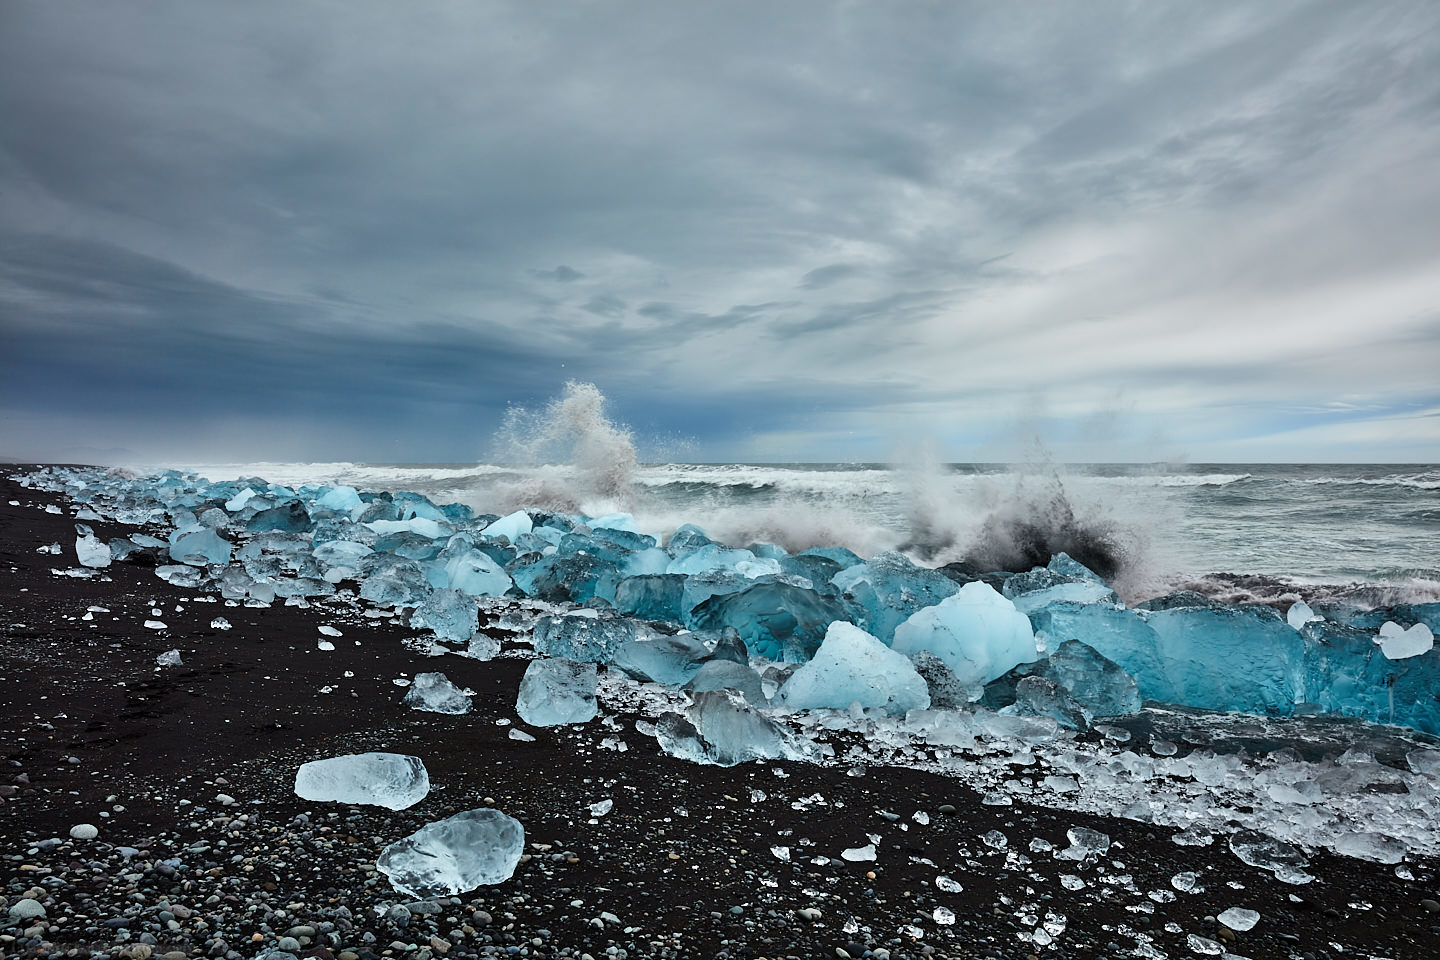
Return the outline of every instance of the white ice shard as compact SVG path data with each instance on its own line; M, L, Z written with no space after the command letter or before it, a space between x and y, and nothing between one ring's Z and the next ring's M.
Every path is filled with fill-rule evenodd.
M420 758L401 754L375 752L331 757L302 764L296 774L295 792L301 799L381 806L393 810L405 809L421 801L429 792L428 772Z
M517 713L525 722L534 726L549 726L587 722L595 717L598 710L596 697L597 669L595 664L560 658L533 660L522 678L516 704Z
M482 535L489 538L505 537L513 543L519 536L531 532L533 528L533 521L525 511L521 510L501 518L490 524L481 531Z
M450 681L442 672L417 673L402 703L417 710L454 715L469 713L472 708L470 696Z
M842 710L857 702L864 708L878 707L899 716L912 709L927 709L930 705L928 686L907 656L887 647L876 638L852 624L837 620L828 627L824 640L811 660L800 666L780 690L779 697L786 704L796 709L832 708Z
M1286 613L1286 620L1289 625L1298 631L1307 623L1325 619L1315 613L1304 600L1293 603Z
M942 659L964 685L982 685L1002 675L1018 664L1032 662L1040 658L1029 619L1017 610L1014 604L983 582L976 581L964 585L958 592L935 605L921 609L895 628L893 648L911 657L926 649Z
M178 649L173 649L164 652L156 657L156 664L159 666L178 666L182 665L182 661L180 653Z
M1419 656L1429 652L1434 646L1434 636L1428 625L1421 623L1417 623L1407 629L1393 621L1387 621L1381 627L1375 641L1386 658L1393 661Z
M1256 911L1244 908L1232 907L1222 912L1217 916L1217 920L1226 927L1233 931L1242 933L1250 930L1259 922L1260 914Z
M110 547L94 535L92 528L84 524L75 524L77 536L75 547L78 561L82 566L93 568L104 568L110 565L112 558Z
M464 893L480 886L502 883L512 876L523 852L525 831L519 821L495 809L479 808L461 812L443 820L430 823L409 836L386 847L377 860L377 867L398 891L415 898L427 898Z

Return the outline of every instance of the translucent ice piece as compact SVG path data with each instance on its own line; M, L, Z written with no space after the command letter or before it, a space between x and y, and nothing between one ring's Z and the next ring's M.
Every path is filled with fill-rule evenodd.
M171 558L177 562L186 562L187 558L195 558L201 564L224 564L230 561L232 553L232 545L220 537L213 529L205 528L178 529L171 535L169 551Z
M958 588L954 581L935 570L917 566L901 553L887 552L876 555L865 563L844 569L832 579L832 583L842 594L855 611L856 622L881 641L889 643L899 625L921 609L930 607L955 594Z
M78 563L86 567L95 568L108 567L113 559L110 547L95 536L92 528L84 524L76 524L77 539L75 544Z
M657 735L662 749L668 753L698 762L729 766L757 759L803 759L806 755L787 732L748 704L740 695L727 690L694 694L694 703L685 716L672 713L663 715L657 723Z
M966 583L957 593L934 606L921 610L895 629L894 649L910 656L927 649L944 661L964 685L980 685L996 678L1018 664L1039 659L1030 622L1011 602L984 582Z
M1273 608L1256 605L1226 605L1205 601L1203 606L1169 606L1143 615L1159 639L1157 654L1175 691L1176 703L1209 709L1290 715L1296 703L1304 701L1304 642Z
M411 626L419 628L429 628L440 639L457 643L467 643L477 629L479 603L474 597L454 589L440 589L435 591L416 609L411 618Z
M818 649L830 624L847 618L847 610L839 601L802 587L778 580L764 580L736 592L713 596L691 610L690 622L696 629L715 630L732 627L755 653L773 660L805 661Z
M618 647L612 661L613 665L635 679L655 682L671 686L681 686L690 680L710 656L709 650L692 635L683 634L675 637L660 637L650 640L634 640L625 642Z
M850 623L836 622L829 625L824 640L810 661L801 665L779 691L778 698L793 709L830 708L844 710L857 701L863 708L882 708L892 715L900 715L911 709L927 709L930 705L930 695L926 683L907 656L887 647L876 638Z
M384 848L377 860L377 867L397 890L411 897L427 898L464 893L480 886L502 883L512 876L524 849L524 831L520 822L497 810L481 808L462 812L440 821L430 823L411 835Z
M533 643L536 652L542 655L598 663L610 663L622 643L647 637L650 632L635 620L597 616L594 610L579 610L560 616L540 617L534 626Z
M429 793L429 777L422 761L418 757L389 753L367 753L333 757L302 764L296 774L295 794L305 800L382 806L392 810L406 809L422 800Z
M1375 641L1380 647L1382 653L1388 660L1404 660L1427 653L1434 647L1434 637L1429 627L1423 623L1416 623L1407 629L1393 621L1387 621L1381 626Z
M740 693L748 702L760 706L768 705L768 699L764 693L760 676L747 665L736 663L729 660L719 659L706 662L683 687L688 692L701 692L717 690L733 690Z
M414 678L402 702L411 708L428 712L455 715L468 713L472 708L471 697L450 681L442 672L418 673Z
M1286 613L1286 622L1295 629L1299 630L1306 624L1314 620L1324 619L1319 616L1302 600L1293 604Z
M516 703L517 713L525 722L534 726L548 726L586 722L595 717L598 709L596 700L597 670L594 663L555 658L531 661L522 679Z
M586 553L563 555L557 554L541 558L531 563L522 562L512 565L508 571L519 588L529 596L554 602L582 603L597 596L611 603L615 601L617 586L621 578L616 564L599 556Z
M661 573L626 577L617 584L614 600L616 611L643 619L678 623L682 622L683 614L681 603L687 578L682 575Z
M529 514L522 510L501 518L490 524L481 531L482 535L488 538L504 537L513 543L520 535L531 532L533 528L533 522Z

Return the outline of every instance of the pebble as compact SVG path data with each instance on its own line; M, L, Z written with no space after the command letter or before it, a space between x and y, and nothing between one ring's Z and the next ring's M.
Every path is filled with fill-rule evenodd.
M1433 913L1440 913L1440 903L1432 899L1422 899L1420 902L1421 907L1428 912Z
M31 898L24 898L9 907L8 916L13 919L27 919L46 916L46 909L38 900Z
M94 825L85 823L73 825L68 834L74 839L81 840L91 840L97 838L99 833L98 827Z

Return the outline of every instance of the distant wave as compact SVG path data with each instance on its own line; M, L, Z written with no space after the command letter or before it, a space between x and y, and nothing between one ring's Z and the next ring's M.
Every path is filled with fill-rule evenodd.
M1431 472L1414 475L1394 475L1378 478L1348 477L1332 477L1298 478L1290 482L1313 485L1401 487L1426 490L1440 489L1440 473Z

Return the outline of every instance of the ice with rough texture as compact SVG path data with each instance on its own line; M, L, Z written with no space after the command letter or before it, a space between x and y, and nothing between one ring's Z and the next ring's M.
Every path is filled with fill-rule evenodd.
M481 532L484 537L491 538L505 537L512 543L522 535L531 532L534 527L533 521L526 511L521 510L496 520L484 528Z
M429 628L440 639L457 643L467 643L477 630L479 603L475 598L465 593L451 589L440 589L433 592L415 611L411 618L411 626L418 628Z
M594 610L578 610L559 616L540 617L534 628L533 643L536 652L546 656L598 663L611 663L621 644L646 637L650 631L634 620L597 616Z
M633 575L619 581L616 587L614 603L616 610L624 614L650 620L681 623L687 610L681 608L686 578L681 575L660 573Z
M1217 916L1217 920L1226 927L1235 932L1248 932L1257 924L1260 918L1259 912L1245 908L1231 907L1222 912Z
M824 640L811 660L801 665L779 691L778 698L793 709L845 709L858 702L862 708L881 708L893 715L901 715L912 709L927 709L931 702L928 686L908 657L887 647L872 635L850 623L836 622L829 625Z
M931 709L958 709L964 707L972 698L972 690L965 686L943 660L928 651L921 651L912 658L913 666L926 682L931 700ZM973 690L978 695L979 687Z
M449 680L443 672L417 673L408 689L403 701L405 705L417 710L452 715L468 714L472 708L471 697Z
M764 693L760 675L747 665L723 659L713 659L703 665L683 687L688 693L727 689L737 691L750 703L760 706L768 705L768 699Z
M502 597L513 585L512 579L493 558L469 543L467 538L452 551L449 546L443 555L443 583L435 583L433 576L430 581L437 586L446 586L476 597Z
M524 830L520 822L495 809L479 808L461 812L443 820L430 823L414 833L385 847L375 864L395 889L411 897L424 898L461 894L481 886L503 883L512 876L524 849Z
M378 752L338 756L304 763L297 771L294 790L304 800L381 806L393 810L407 809L426 797L430 787L428 773L420 758L406 755Z
M1273 608L1257 605L1226 605L1197 596L1181 594L1146 603L1144 617L1159 639L1157 655L1174 691L1174 702L1207 709L1289 715L1304 698L1304 641Z
M1067 601L1056 601L1031 611L1029 616L1037 638L1053 650L1069 640L1080 640L1125 670L1136 682L1140 696L1145 699L1177 702L1176 690L1158 655L1159 636L1135 611L1110 603L1083 604Z
M1000 712L1010 715L1053 719L1064 728L1083 731L1088 729L1091 716L1070 694L1068 690L1049 678L1040 676L1027 676L1019 680L1014 689L1014 702Z
M1089 858L1102 856L1109 850L1111 843L1110 837L1102 832L1087 827L1074 827L1067 830L1067 837L1070 843L1069 847L1054 854L1056 859L1083 861Z
M1021 664L986 686L983 701L987 707L998 710L1016 703L1018 686L1027 678L1043 678L1056 684L1081 708L1085 722L1074 728L1085 729L1094 717L1121 716L1138 712L1142 705L1136 682L1122 668L1082 641L1068 640L1047 658L1030 664ZM1039 706L1043 689L1032 685L1030 689L1030 703L1018 712L1025 713ZM1056 713L1047 710L1037 715L1054 716L1067 726L1073 726ZM1056 705L1069 712L1061 699Z
M901 553L886 552L877 555L864 563L844 569L830 581L854 611L854 620L874 636L887 643L894 637L897 627L921 609L930 607L957 593L955 581L935 570L917 566Z
M584 723L594 718L598 711L596 693L598 673L595 663L558 658L531 661L522 679L516 704L517 713L525 722L534 726L549 726Z
M713 630L733 627L752 650L769 659L802 662L810 658L819 647L830 624L847 618L845 607L840 601L800 586L777 579L767 579L735 592L713 596L694 607L690 615L690 622L696 629Z
M1229 845L1232 852L1247 865L1272 872L1279 881L1295 885L1310 883L1314 877L1305 872L1309 862L1298 849L1280 840L1267 836L1251 834L1236 834L1230 838Z
M710 657L710 651L694 635L682 634L677 636L625 642L618 647L611 664L637 680L655 682L670 686L680 686L688 682Z
M508 569L517 586L529 596L554 602L584 603L593 598L599 598L613 604L621 577L618 566L609 560L589 553L548 555L532 562L516 563Z
M112 561L112 553L110 547L95 536L92 528L85 524L75 524L77 536L75 546L78 562L85 567L94 568L108 567Z
M1384 656L1390 660L1404 660L1427 653L1434 647L1434 637L1429 627L1423 623L1416 623L1407 629L1393 621L1386 621L1380 628L1375 641Z
M757 759L802 759L807 755L795 743L789 733L752 707L738 694L729 690L694 693L694 704L685 715L668 713L661 716L656 725L660 746L667 753L701 763L731 766Z
M169 551L170 557L178 563L191 562L201 564L224 564L230 561L232 554L232 545L219 536L213 529L190 527L176 530L171 536Z
M933 606L921 610L895 628L894 649L911 656L926 649L945 662L962 684L978 686L993 680L1018 664L1033 661L1040 658L1029 619L1015 608L1014 604L984 582L966 583L958 592Z

